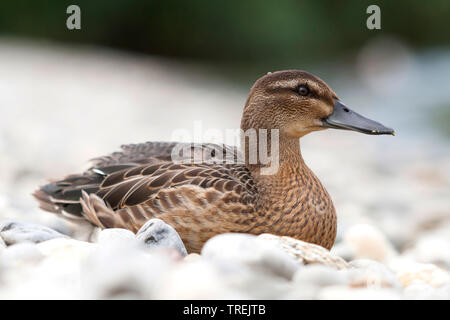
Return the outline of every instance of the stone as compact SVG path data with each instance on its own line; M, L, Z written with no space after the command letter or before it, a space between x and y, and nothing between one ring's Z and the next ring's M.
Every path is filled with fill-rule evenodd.
M66 238L68 237L52 229L45 226L13 220L7 220L0 223L0 237L3 238L4 242L8 245L24 242L30 242L37 243L57 238Z
M354 268L350 270L346 271L346 275L349 280L349 285L352 287L361 287L384 288L394 288L400 291L401 285L393 271L383 264L378 262L374 260L366 259L352 260L350 263Z
M157 292L155 299L200 299L204 300L208 299L249 299L250 297L244 293L234 289L228 284L227 277L222 274L211 261L204 259L185 259L174 267L165 277L160 288Z
M306 285L320 287L324 287L334 285L345 285L349 283L345 273L339 271L334 268L319 264L311 264L305 266L298 269L294 276L293 281L294 285L298 286L302 288Z
M404 289L403 293L406 299L427 300L450 300L450 287L449 285L438 288L435 288L425 283L412 283Z
M120 228L110 228L99 231L97 236L96 238L96 242L100 244L110 244L116 242L120 243L121 242L137 242L137 240L135 234L129 230Z
M368 224L357 224L348 228L343 237L343 241L348 245L354 254L354 259L360 259L365 258L375 260L380 262L384 262L397 255L396 251L385 235L383 233L373 226Z
M35 263L40 261L44 257L42 253L37 248L36 244L29 242L22 242L24 243L19 243L11 245L7 247L3 250L1 258L1 262L5 265L13 265L17 267L19 265L26 265Z
M281 237L270 234L263 234L258 236L259 239L273 243L294 258L300 263L305 265L308 264L321 264L340 270L352 267L347 262L340 257L333 254L326 249L320 246L291 238L285 236Z
M252 270L287 279L291 279L299 266L298 262L281 249L276 247L273 243L248 234L230 233L218 235L208 240L202 248L201 255L206 258L213 260L224 265L224 263L244 266Z
M296 285L291 288L285 292L275 299L290 300L311 300L316 299L317 295L321 288L318 286L308 283L303 283Z
M435 265L431 264L418 263L406 258L401 258L393 260L389 263L389 267L394 271L398 279L404 288L413 283L424 283L429 285L433 287L439 287L450 283L450 276L448 272L440 268Z
M182 256L186 256L187 252L185 247L180 237L174 228L166 223L160 219L153 218L146 222L137 233L136 236L137 239L149 247L156 248L154 247L172 248L178 251Z
M431 234L420 236L414 246L410 249L404 252L404 255L410 255L415 260L422 263L430 263L438 265L448 269L450 266L450 229L445 235Z
M201 255L200 255L196 253L192 253L188 254L188 255L184 257L183 261L196 261L200 259L201 259Z
M91 252L95 248L95 244L87 242L72 239L62 238L57 238L42 242L37 244L37 247L41 253L45 256L49 256L55 259L71 259L69 260L86 258Z
M339 242L334 244L334 245L330 251L332 254L338 256L342 258L347 262L355 259L355 252L354 252L352 247L351 247L346 243L342 241Z
M166 273L171 272L174 262L170 256L165 254L164 250L154 250L150 251L142 246L138 246L128 242L119 243L114 241L105 246L97 246L81 263L80 273L84 296L89 299L156 299L162 287L166 280Z
M331 286L323 288L319 291L317 295L317 299L322 300L398 300L402 299L402 295L393 289L383 288L353 288L346 286Z
M232 288L236 289L237 292L246 294L253 299L264 300L283 299L286 294L293 290L293 284L285 278L271 276L263 273L257 272L252 273L250 269L248 272L244 273L237 277L231 275L227 278L228 282Z

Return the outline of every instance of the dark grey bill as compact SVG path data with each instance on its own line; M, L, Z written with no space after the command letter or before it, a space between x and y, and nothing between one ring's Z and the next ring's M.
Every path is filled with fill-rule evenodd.
M353 111L347 107L338 100L334 100L334 110L332 114L323 120L324 127L339 129L350 130L356 131L367 134L375 135L388 134L395 135L394 130L383 125L375 121L368 119L357 113Z

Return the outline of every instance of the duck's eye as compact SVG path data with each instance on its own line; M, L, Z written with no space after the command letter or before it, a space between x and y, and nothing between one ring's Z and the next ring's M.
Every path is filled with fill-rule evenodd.
M299 94L303 96L307 96L309 93L310 92L308 87L304 85L300 85L302 86L299 86L298 91Z

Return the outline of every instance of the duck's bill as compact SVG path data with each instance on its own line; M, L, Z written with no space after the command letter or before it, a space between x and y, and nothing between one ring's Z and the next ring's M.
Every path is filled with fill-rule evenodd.
M381 124L377 122L364 117L361 115L353 111L336 99L334 105L334 110L332 114L323 120L324 127L356 131L367 134L376 135L388 134L395 135L394 130Z

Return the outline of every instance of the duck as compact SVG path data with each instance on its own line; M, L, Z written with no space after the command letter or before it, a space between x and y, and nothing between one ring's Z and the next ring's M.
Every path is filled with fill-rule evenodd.
M338 129L354 131L370 135L394 134L394 130L359 114L346 106L323 80L307 71L297 70L284 70L266 74L257 80L252 87L244 106L241 123L241 141L245 144L239 149L233 146L205 143L149 142L121 146L121 150L110 154L92 159L92 166L84 172L69 175L61 179L52 181L38 188L33 194L41 209L57 214L68 219L85 220L100 228L124 228L136 233L149 219L158 218L176 229L189 253L199 253L206 241L216 235L224 233L271 234L290 237L331 249L336 239L337 221L336 211L329 193L303 160L300 147L301 138L310 133L328 129Z

